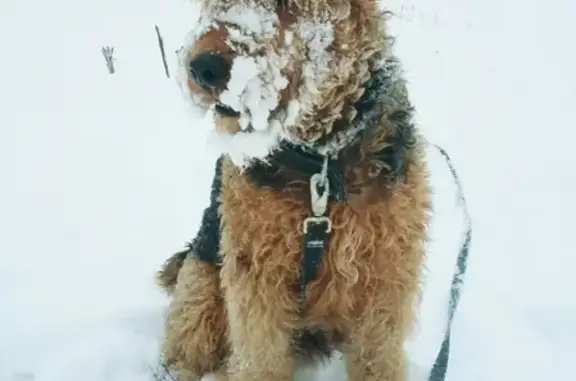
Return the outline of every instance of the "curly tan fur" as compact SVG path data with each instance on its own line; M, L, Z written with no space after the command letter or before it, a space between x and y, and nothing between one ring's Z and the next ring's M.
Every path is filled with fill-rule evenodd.
M407 93L400 79L383 104L382 117L377 125L359 135L359 144L344 148L346 186L349 196L347 202L330 204L327 212L333 223L333 230L316 279L308 285L306 304L302 305L299 296L303 238L300 226L311 211L306 179L294 176L289 193L261 187L228 159L224 159L219 211L221 218L220 267L196 259L190 251L175 254L158 274L157 282L172 295L163 352L166 363L181 372L181 381L191 381L205 373L217 371L219 380L246 381L290 381L295 363L295 336L306 329L329 333L331 348L343 351L346 356L349 381L406 381L406 361L403 346L413 322L413 311L419 295L419 283L430 208L429 188L422 144L415 134L402 149L404 166L401 178L390 176L396 169L381 155L398 137L396 118L407 111ZM389 54L383 15L374 0L287 0L277 10L281 25L275 40L268 42L271 53L284 44L285 31L297 20L332 23L334 30L334 41L331 47L336 59L313 107L305 110L300 123L290 131L292 139L310 147L339 136L358 115L354 105L365 91L364 86L381 60ZM303 66L309 58L295 37L291 65L284 70L290 83L280 95L279 110L297 96L303 80ZM231 60L233 55L222 43L226 38L226 30L217 29L200 38L191 51L190 56L217 50ZM234 133L240 131L236 118L216 117L216 128ZM189 88L208 102L216 102L217 94L205 92L190 79ZM234 0L207 1L205 7L229 6ZM270 7L270 1L252 0Z
M166 324L166 334L163 352L164 361L167 366L177 369L187 375L182 381L189 380L194 381L198 376L218 370L221 366L226 356L227 346L225 342L227 328L226 319L217 271L212 264L203 262L193 257L189 257L183 261L177 276L177 281L173 289L173 297Z

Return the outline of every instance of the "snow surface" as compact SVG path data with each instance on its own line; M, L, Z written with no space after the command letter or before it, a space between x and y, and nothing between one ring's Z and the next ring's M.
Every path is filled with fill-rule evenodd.
M152 282L153 274L163 260L194 235L208 199L215 153L206 149L209 122L192 118L175 81L165 79L153 25L158 24L163 34L172 72L176 73L176 51L197 15L184 0L26 2L2 0L0 38L5 54L0 63L0 95L2 115L0 138L0 381L149 381L155 366L165 298ZM576 96L576 28L573 21L576 5L572 0L555 0L545 3L520 1L394 0L388 6L397 13L389 29L398 37L397 50L407 72L419 122L430 140L447 148L460 172L474 225L474 239L463 298L456 318L449 381L563 381L575 378L576 306L574 268L576 263L572 233L576 179L572 147ZM117 74L109 76L99 48L104 45L116 46ZM445 301L428 299L428 308L442 310ZM337 366L323 376L325 381L340 378ZM438 228L439 234L456 228L448 222ZM419 346L414 353L424 359L429 351Z

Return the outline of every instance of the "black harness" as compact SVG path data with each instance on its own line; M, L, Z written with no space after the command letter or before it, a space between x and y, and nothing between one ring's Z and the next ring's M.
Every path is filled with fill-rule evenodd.
M333 202L347 202L347 193L345 182L344 166L340 160L326 161L324 156L305 150L297 146L285 142L275 154L272 162L289 167L291 171L295 171L309 179L311 200L310 216L303 221L302 229L303 235L303 254L301 266L300 294L302 303L306 300L306 290L309 283L317 278L317 272L322 260L323 254L326 250L332 228L332 224L330 220L325 214L328 201ZM281 191L290 191L287 185L288 179L282 177L277 166L271 165L269 160L267 164L257 163L248 169L247 174L259 187L275 189Z

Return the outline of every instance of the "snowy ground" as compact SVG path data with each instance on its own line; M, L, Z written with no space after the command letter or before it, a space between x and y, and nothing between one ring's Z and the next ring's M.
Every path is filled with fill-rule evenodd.
M165 78L156 43L154 23L162 29L170 62L194 16L184 0L90 1L56 0L52 2L1 0L0 41L5 55L0 62L0 301L0 381L148 381L157 356L156 342L161 333L161 313L166 302L151 280L160 263L194 234L207 198L214 156L203 146L207 124L190 116L174 82ZM430 139L449 150L461 174L474 224L475 233L464 298L457 318L449 381L562 381L574 378L576 329L575 263L572 232L576 186L575 160L569 150L576 136L573 107L576 102L576 28L573 23L576 5L572 0L554 0L545 4L521 1L393 0L389 7L398 13L390 29L398 38L397 52L404 61L420 123ZM117 75L108 75L99 49L107 43L116 47Z

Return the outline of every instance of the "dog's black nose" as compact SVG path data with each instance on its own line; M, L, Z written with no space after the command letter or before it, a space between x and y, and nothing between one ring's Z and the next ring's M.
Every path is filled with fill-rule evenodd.
M189 67L192 77L197 84L202 87L210 90L214 89L219 90L224 90L230 71L230 66L227 61L217 54L211 53L203 53L192 59L189 63Z

